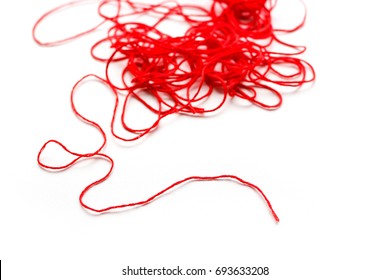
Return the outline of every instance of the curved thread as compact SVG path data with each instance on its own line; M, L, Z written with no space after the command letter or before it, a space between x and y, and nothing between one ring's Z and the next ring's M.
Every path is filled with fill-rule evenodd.
M281 40L276 34L290 33L302 28L306 17L306 13L300 24L290 29L278 29L273 27L271 14L277 1L265 0L211 0L211 7L207 9L196 5L182 5L174 1L167 1L156 4L139 3L127 0L100 0L97 11L102 20L95 26L70 37L50 42L44 42L36 37L36 32L45 19L66 8L86 3L86 0L70 2L53 9L42 15L33 27L33 38L40 46L55 46L75 39L94 31L106 23L109 27L106 36L91 46L91 54L93 58L106 64L105 78L92 74L82 77L74 86L71 93L71 105L74 112L81 120L94 127L102 134L103 142L97 150L86 154L73 152L57 140L48 140L38 153L38 164L43 168L53 170L62 170L70 167L82 159L99 157L109 161L112 166L105 176L89 185L80 193L80 202L83 207L91 211L100 213L115 209L147 204L173 188L192 180L213 180L226 179L233 180L253 189L262 195L276 221L279 221L269 201L258 187L233 175L208 176L191 176L175 183L143 201L97 209L83 203L83 196L93 187L107 179L113 170L114 162L110 157L102 152L107 140L105 132L97 123L84 117L78 111L74 103L74 94L81 82L88 78L93 78L105 84L113 93L115 100L111 122L111 132L114 137L127 142L135 141L149 134L158 127L162 119L172 114L188 114L201 116L218 111L230 97L244 99L264 109L271 110L279 108L282 103L282 96L276 87L300 87L315 80L315 73L312 65L296 56L305 51L305 47L292 45ZM129 98L134 98L141 103L156 116L156 120L148 127L136 129L125 121ZM71 161L61 166L51 166L42 161L42 155L48 144L55 144L74 157ZM161 31L159 26L173 17L180 18L190 26L183 35L173 37ZM114 131L114 124L117 117L120 95L124 93L124 100L120 118L122 127L131 136L122 136ZM151 25L135 21L135 16L150 15L158 19ZM264 103L260 98L263 92L274 94L277 101L272 104ZM209 109L206 101L215 95L222 95L218 103ZM121 68L120 80L114 79L110 71L111 67ZM96 50L106 44L110 50L109 55L98 55ZM276 44L292 51L277 52L273 50ZM104 13L107 6L115 11L110 15ZM152 96L158 105L152 105L147 96ZM288 66L289 72L285 73L280 69Z

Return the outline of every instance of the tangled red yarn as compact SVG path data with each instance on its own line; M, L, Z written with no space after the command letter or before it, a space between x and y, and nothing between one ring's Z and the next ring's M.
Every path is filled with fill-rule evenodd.
M73 101L74 93L80 82L87 78L92 77L106 84L112 91L116 99L111 125L111 132L115 137L124 141L134 141L146 135L156 128L162 119L171 114L180 114L203 115L214 112L221 108L229 98L240 98L266 109L276 109L282 105L282 95L277 88L284 87L300 87L315 80L315 74L311 65L297 56L305 51L304 47L291 45L280 40L276 33L292 32L300 28L304 21L298 26L290 30L277 30L272 27L271 13L276 3L269 0L213 0L209 9L196 5L182 5L174 1L166 1L159 4L147 4L124 0L101 0L97 12L103 21L93 28L68 38L52 42L41 42L36 35L36 30L45 18L52 14L70 6L77 5L82 1L71 2L49 11L38 20L33 29L34 40L41 46L52 46L67 42L91 32L105 25L109 26L106 36L91 46L91 57L106 64L106 77L102 78L92 74L84 76L73 88L71 97L72 109L79 118L98 129L103 136L104 142L97 151L85 154L72 152L57 140L50 140L43 146L38 156L38 162L41 167L49 169L66 169L83 158L101 157L111 162L111 169L103 178L89 185L80 196L80 202L83 207L95 212L104 212L112 209L139 205L147 203L173 187L190 180L202 180L233 179L256 190L264 197L276 220L278 219L268 200L259 188L233 175L206 177L193 176L180 181L163 190L145 201L100 209L95 209L84 204L83 195L92 187L108 178L113 168L113 160L102 152L106 142L106 135L100 125L86 118L79 113ZM127 104L130 98L135 98L156 116L156 120L148 127L140 129L132 128L125 120ZM41 155L49 143L55 143L74 156L74 160L63 166L46 166L41 160ZM160 27L163 22L174 19L186 23L188 27L184 34L179 36L172 36L161 31ZM125 94L121 117L121 122L124 129L130 133L131 137L120 136L114 130L119 97L118 92ZM149 15L158 19L152 24L145 24L132 19L138 15ZM102 57L97 54L97 49L108 44L112 53L106 57ZM261 95L272 93L277 101L271 105L261 101ZM221 95L219 103L210 108L205 105L212 95ZM110 69L119 67L121 65L121 82L111 76ZM279 44L292 51L283 53L273 51L274 44ZM279 67L289 67L289 73L283 73ZM157 104L148 101L148 96L153 96ZM109 15L105 11L108 6L111 10Z

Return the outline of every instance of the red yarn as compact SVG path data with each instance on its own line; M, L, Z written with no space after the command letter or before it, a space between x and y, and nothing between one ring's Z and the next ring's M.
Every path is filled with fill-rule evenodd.
M97 12L102 19L100 23L88 30L61 40L50 42L43 42L36 37L36 29L47 17L65 8L86 2L82 0L68 3L51 10L43 15L35 24L33 30L33 38L40 46L53 46L67 42L94 31L104 25L110 25L106 36L91 46L91 54L93 58L106 64L106 77L102 78L92 74L85 76L76 83L71 94L71 103L74 113L82 120L98 129L103 137L103 142L99 149L91 153L81 154L70 151L60 141L52 140L45 143L38 155L38 163L42 168L62 170L71 166L83 158L101 157L110 162L111 167L106 176L86 187L80 196L80 202L83 207L95 212L104 212L113 209L146 204L176 186L191 180L205 180L232 179L256 190L264 197L276 221L279 221L268 200L259 188L233 175L226 175L206 177L192 176L177 182L144 201L99 209L95 209L84 204L82 200L85 194L89 189L107 179L111 172L114 164L113 160L102 152L106 142L106 134L98 124L82 116L77 110L73 100L75 90L82 80L93 77L107 85L114 94L115 102L111 124L111 133L117 138L124 141L134 141L146 135L156 128L162 119L174 113L197 115L203 115L214 112L221 108L228 98L240 98L266 109L276 109L282 105L282 96L276 88L277 86L290 87L299 87L314 80L316 75L310 64L296 57L305 51L304 47L291 45L280 40L275 34L293 32L302 27L304 22L289 30L273 29L271 15L275 2L267 0L213 0L209 9L194 5L181 5L174 1L168 1L157 4L146 4L123 0L100 0ZM149 127L135 129L125 121L129 98L135 98L156 115L156 119ZM76 158L64 166L50 166L43 163L40 158L42 153L49 143L54 143ZM183 35L173 37L159 30L161 23L173 17L180 18L190 26ZM120 136L113 130L119 103L119 92L126 93L120 118L122 126L131 136ZM157 21L150 25L130 20L133 16L146 14L157 17ZM120 84L113 82L110 72L112 66L118 67L118 61L123 65ZM95 51L104 44L108 44L112 51L109 57L99 57ZM273 93L277 100L273 105L260 101L259 96L263 93ZM204 105L211 96L221 94L220 103L209 109ZM273 46L278 44L291 49L290 53L273 52ZM294 69L293 73L283 73L276 67L282 65ZM152 95L157 102L157 106L147 101L146 95ZM115 12L110 15L104 13L106 7L115 8Z

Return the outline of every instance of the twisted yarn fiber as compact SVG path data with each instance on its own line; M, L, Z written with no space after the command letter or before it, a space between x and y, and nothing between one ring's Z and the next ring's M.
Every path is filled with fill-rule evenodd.
M288 44L279 38L279 34L293 32L302 27L304 22L289 30L273 29L271 13L277 2L266 0L212 0L209 8L191 4L180 4L175 1L167 1L156 4L147 4L124 0L104 0L99 2L97 12L102 21L92 28L67 38L50 42L43 42L37 38L36 31L46 18L65 8L78 5L86 1L71 2L55 8L44 14L36 23L33 29L34 40L41 46L53 46L65 43L107 26L107 35L91 46L91 54L93 58L105 64L105 78L90 73L82 78L74 85L71 94L71 105L74 112L81 120L94 127L102 134L103 142L97 150L89 153L78 153L70 150L58 140L50 140L45 143L38 154L38 164L43 168L51 170L65 170L85 158L102 158L110 163L110 170L100 179L88 185L80 194L79 201L84 208L94 212L101 213L116 209L147 204L171 189L189 181L198 180L217 180L226 179L235 181L256 191L264 198L275 220L279 220L269 201L260 188L234 175L204 176L190 176L171 185L154 195L142 201L97 209L85 204L83 198L90 189L107 179L113 170L114 162L111 157L103 153L107 140L106 134L99 124L79 113L74 101L75 91L85 79L94 79L106 85L114 95L115 103L111 123L111 134L122 141L135 141L148 134L158 127L162 119L173 114L204 115L218 111L229 98L240 98L262 108L270 110L279 108L282 103L282 96L278 89L282 87L300 87L315 80L315 75L312 65L297 57L305 51L305 47ZM135 98L155 115L155 120L150 126L143 128L134 128L125 121L130 98ZM74 157L72 161L60 166L45 164L42 159L42 155L49 144L55 144ZM188 27L183 35L175 36L163 32L161 27L164 22L173 20L184 22ZM120 123L130 136L119 135L114 129L119 103L119 98L123 93L125 97L121 110ZM272 93L277 101L272 104L261 101L261 95ZM151 25L135 20L141 15L147 15L155 19ZM211 108L206 101L217 94L220 98L218 103ZM105 57L97 54L99 49L108 45L111 52ZM120 80L117 75L112 78L111 68L120 69ZM290 52L275 52L275 45L282 46ZM283 67L290 69L287 73L283 72ZM151 103L150 96L156 101ZM111 12L107 13L109 7Z

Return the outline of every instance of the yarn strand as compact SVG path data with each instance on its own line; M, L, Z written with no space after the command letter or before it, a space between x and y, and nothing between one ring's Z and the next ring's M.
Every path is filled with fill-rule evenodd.
M58 140L49 140L40 149L37 159L39 166L48 170L58 171L67 169L83 159L104 159L110 163L110 169L102 178L88 185L81 193L79 199L81 205L86 209L96 213L148 204L170 190L191 181L231 180L253 189L261 195L267 204L275 220L280 221L269 201L260 188L234 175L202 176L191 176L174 183L152 196L142 201L97 209L85 204L82 199L90 189L106 180L110 175L114 167L114 160L103 152L107 142L106 134L99 124L83 116L78 110L74 101L75 93L82 82L88 79L93 79L106 85L113 95L115 102L112 112L110 127L111 133L115 138L125 142L134 142L150 134L159 127L163 119L174 114L197 116L204 116L218 112L230 99L237 98L247 101L258 107L268 110L278 109L284 103L280 88L299 88L314 81L316 76L313 67L306 61L297 57L306 51L306 47L294 45L281 39L283 34L295 32L303 27L306 19L306 7L301 23L291 28L277 28L273 26L272 13L276 5L276 0L211 0L208 8L193 4L183 5L171 0L155 4L150 4L126 0L97 0L92 2L98 4L96 13L101 19L95 26L68 37L55 41L44 41L35 34L46 18L51 17L62 10L91 2L87 0L80 0L67 3L50 10L42 15L33 26L33 39L40 46L54 46L66 43L96 31L106 31L104 36L91 45L90 54L93 59L105 64L105 73L103 77L93 74L84 75L72 88L70 99L73 112L82 121L98 130L102 137L102 143L96 150L88 153L73 152ZM129 104L133 99L143 105L155 118L151 124L142 128L135 128L126 120ZM48 145L56 145L74 158L66 163L58 166L44 163L43 154ZM180 21L188 27L182 34L176 35L164 33L163 26L170 21ZM141 16L152 17L150 25L136 20ZM266 102L261 98L265 94L273 96L273 102ZM120 123L122 132L116 132L114 128L116 123ZM121 99L124 103L118 109ZM278 47L282 47L283 51L277 51Z

